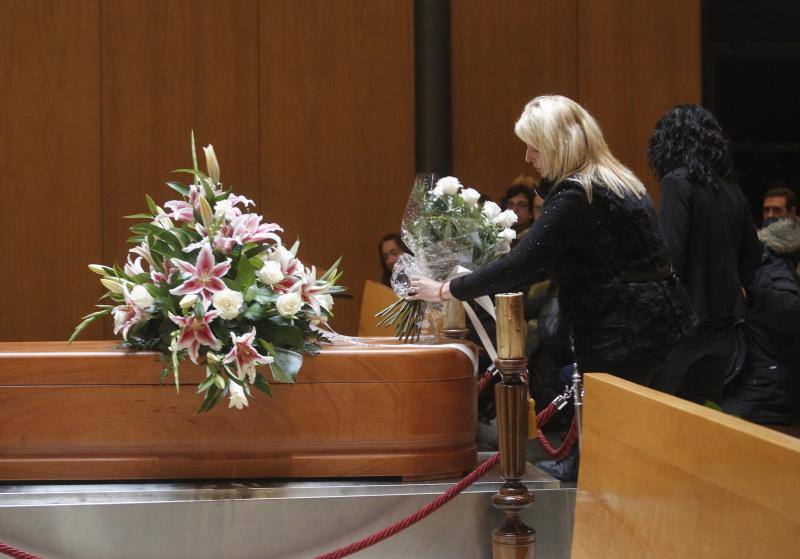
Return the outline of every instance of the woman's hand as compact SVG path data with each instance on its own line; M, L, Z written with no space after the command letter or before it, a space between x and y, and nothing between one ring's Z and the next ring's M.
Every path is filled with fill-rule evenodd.
M414 275L411 279L411 285L406 298L410 300L419 300L433 302L443 301L442 297L449 298L449 282L437 282L429 278Z

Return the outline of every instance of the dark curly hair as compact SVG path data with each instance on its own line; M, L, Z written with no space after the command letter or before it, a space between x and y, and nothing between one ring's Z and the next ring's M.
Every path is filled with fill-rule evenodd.
M699 105L676 105L661 116L650 139L647 152L649 163L658 180L678 168L683 167L688 170L688 177L693 183L717 187L720 179L727 177L734 169L729 145L721 127L712 113Z

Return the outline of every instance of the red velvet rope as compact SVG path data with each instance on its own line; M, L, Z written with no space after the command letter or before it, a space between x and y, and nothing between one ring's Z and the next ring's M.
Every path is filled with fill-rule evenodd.
M317 556L315 559L339 559L362 550L388 538L430 515L451 500L481 477L499 462L500 458L499 453L485 461L475 470L446 492L421 509L381 531L332 552Z
M0 542L0 553L13 558L18 559L43 559L37 556L17 549L2 542Z

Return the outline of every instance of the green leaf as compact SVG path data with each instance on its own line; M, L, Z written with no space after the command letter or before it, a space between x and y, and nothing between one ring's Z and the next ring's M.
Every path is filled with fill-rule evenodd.
M277 346L287 346L298 350L302 350L304 343L304 338L300 329L293 325L286 323L284 318L276 316L259 321L256 325L259 337L268 340L273 344Z
M239 257L237 266L236 279L242 289L246 289L255 283L255 269L245 253L243 252L241 256Z
M265 306L257 303L254 303L248 307L243 316L248 320L255 322L257 322L264 319L268 310Z
M138 213L140 214L135 214L123 216L126 219L146 219L150 220L153 219L153 215L142 213Z
M272 391L270 386L263 375L259 372L257 372L255 378L253 385L254 386L266 394L271 397L272 395Z
M704 404L704 406L714 410L722 412L723 411L721 407L716 402L707 399Z
M202 392L207 389L214 384L215 380L215 373L207 377L199 386L198 384L197 393Z
M245 290L244 295L245 301L254 301L259 304L262 305L277 301L279 295L265 287L260 287L256 284L253 284Z
M342 259L342 256L339 257L328 269L319 279L322 281L329 281L336 274Z
M112 308L104 308L99 311L94 312L89 314L84 317L84 319L75 329L68 341L68 344L71 344L88 325L95 320L100 317L109 314Z
M258 339L257 342L259 345L261 347L270 355L274 356L275 352L275 348L274 345L262 339Z
M171 249L178 252L182 252L182 246L180 240L170 231L153 224L142 223L133 226L129 229L134 233L139 234L150 235L167 243Z
M148 207L152 215L158 215L158 212L157 205L150 196L146 194L145 196Z
M275 359L271 366L274 379L278 382L282 382L295 383L296 376L299 372L302 365L303 357L300 353L280 348L275 348Z
M198 415L206 412L213 408L224 396L227 390L221 390L215 385L210 386L202 403L197 413Z
M179 173L188 174L194 175L199 178L208 178L206 174L201 171L192 169L176 169L171 172L175 173Z
M165 184L171 188L182 195L188 197L190 192L189 188L185 186L179 182L175 181L169 181Z

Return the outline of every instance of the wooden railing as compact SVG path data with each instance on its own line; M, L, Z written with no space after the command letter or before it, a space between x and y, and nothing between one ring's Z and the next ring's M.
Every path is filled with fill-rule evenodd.
M651 390L605 374L587 374L582 448L572 552L573 559L601 558L632 559L797 557L800 528L800 440L686 401Z

